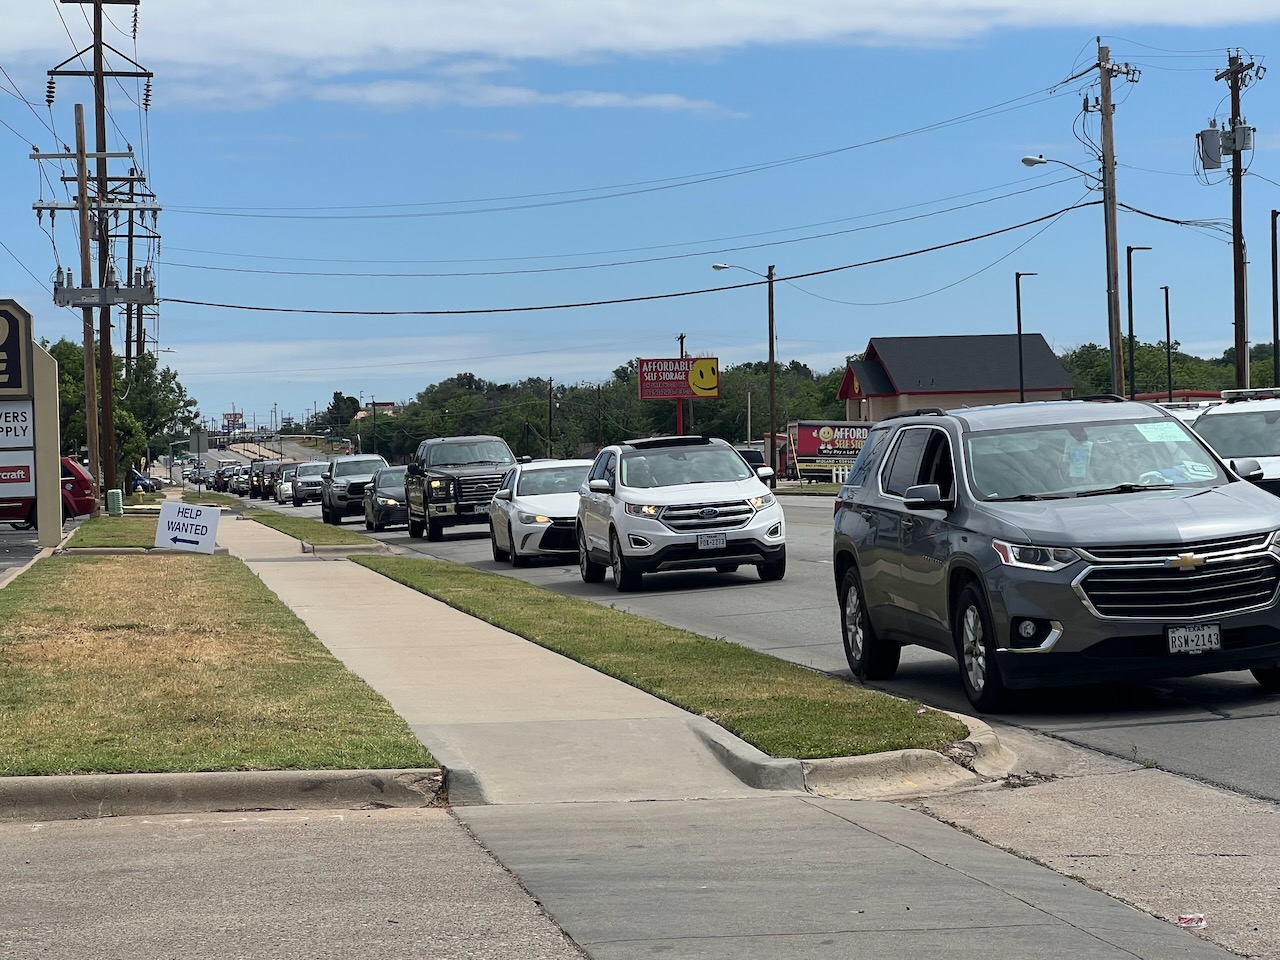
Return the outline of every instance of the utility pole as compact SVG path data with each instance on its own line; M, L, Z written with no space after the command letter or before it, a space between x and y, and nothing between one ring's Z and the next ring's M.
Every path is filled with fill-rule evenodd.
M1273 337L1272 349L1273 357L1273 387L1280 387L1280 251L1277 247L1277 220L1280 216L1280 210L1271 210L1272 305Z
M88 449L89 471L93 480L95 501L100 493L101 469L99 442L98 407L96 380L96 355L92 307L86 304L83 308L84 385L86 414L86 444ZM81 282L86 288L93 285L89 232L88 187L85 126L83 104L76 104L74 109L76 144L81 272Z
M1118 268L1118 245L1116 183L1116 165L1113 128L1114 107L1111 82L1115 76L1124 75L1137 82L1137 71L1127 65L1119 66L1111 63L1109 47L1102 45L1099 38L1097 67L1100 80L1100 94L1098 106L1101 121L1102 179L1106 249L1107 305L1111 366L1112 393L1122 397L1125 392L1125 379L1122 358L1122 339L1120 317Z
M110 295L108 288L115 286L115 267L111 264L110 241L109 190L105 84L108 77L144 77L149 80L152 75L130 59L112 48L112 52L128 61L136 70L107 70L105 64L104 16L103 8L105 4L137 6L141 0L59 0L60 3L92 4L92 70L66 70L66 65L83 56L87 50L79 51L49 72L49 77L68 76L93 77L95 99L95 147L98 215L96 225L98 249L99 366L102 426L101 435L101 467L106 488L114 488L116 480L116 458L114 430L112 337L111 332L111 306L122 299ZM131 276L125 279L126 289L132 280ZM55 301L59 291L55 290Z
M1242 161L1242 151L1252 148L1253 130L1245 126L1241 111L1241 91L1256 77L1261 75L1253 61L1245 63L1237 53L1229 54L1227 68L1215 75L1215 80L1226 80L1229 86L1231 102L1230 143L1232 157L1231 182L1232 187L1234 320L1234 341L1236 356L1236 388L1249 387L1250 369L1247 305L1247 255L1243 231L1243 202L1242 187L1244 171Z
M769 480L771 489L776 489L778 479L777 436L776 371L774 294L775 278L775 265L769 264L766 275L768 296L767 301L769 417L770 439L769 437L770 465L774 472Z
M548 458L552 457L552 441L553 419L554 402L553 397L553 380L549 377L548 384L548 403L547 426L546 449Z

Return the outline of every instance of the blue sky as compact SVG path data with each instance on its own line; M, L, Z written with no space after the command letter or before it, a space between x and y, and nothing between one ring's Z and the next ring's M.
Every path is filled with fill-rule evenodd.
M1098 196L1085 179L1057 164L1028 169L1018 159L1040 153L1095 172L1096 113L1079 118L1090 79L1061 82L1096 59L1096 35L1141 72L1138 83L1115 83L1119 200L1168 219L1230 222L1227 172L1196 177L1192 137L1212 117L1227 118L1227 85L1213 79L1236 47L1261 64L1280 46L1280 9L1272 0L1213 5L1185 0L1116 3L811 0L791 6L745 0L482 0L363 0L141 0L136 58L155 73L153 106L143 124L134 81L110 86L111 146L133 143L161 203L159 346L208 416L241 409L260 421L326 404L334 391L398 401L461 370L499 381L551 376L559 382L597 382L634 356L675 356L680 332L690 350L733 363L766 357L766 298L762 287L586 308L447 315L333 316L224 309L175 301L355 311L473 311L638 298L754 282L747 271L712 272L715 261L789 277L933 247L1033 220ZM778 284L776 292L778 355L828 371L874 336L1013 332L1015 270L1039 274L1023 281L1023 323L1059 348L1106 340L1102 211L1095 205L1034 226L940 251ZM30 211L42 188L28 149L72 140L74 102L92 103L88 81L61 79L51 116L44 103L45 71L89 42L80 8L50 0L4 0L0 87L36 104L0 92L0 243L0 297L18 298L35 316L38 336L79 338L80 316L53 306L46 284L56 267L53 245ZM1192 353L1215 356L1232 343L1230 234L1121 213L1119 243L1154 247L1134 256L1135 321L1140 340L1163 339L1163 284L1170 285L1174 336ZM1245 91L1244 115L1259 131L1245 184L1252 341L1270 341L1270 210L1280 205L1280 73ZM115 6L107 41L132 57L131 8ZM60 263L78 264L74 224L65 215L54 229Z

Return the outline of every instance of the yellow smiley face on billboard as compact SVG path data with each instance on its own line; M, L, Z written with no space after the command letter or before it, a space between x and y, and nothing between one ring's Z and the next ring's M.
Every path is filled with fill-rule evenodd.
M694 394L698 396L709 397L717 397L719 391L718 362L716 358L699 358L692 364L688 376L688 382Z

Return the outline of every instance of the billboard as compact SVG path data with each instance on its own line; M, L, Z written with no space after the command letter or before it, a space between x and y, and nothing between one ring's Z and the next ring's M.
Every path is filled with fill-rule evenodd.
M639 400L678 400L719 397L719 363L716 357L684 357L665 359L638 359Z
M797 473L800 479L831 480L833 467L850 467L865 443L872 424L865 422L841 421L799 421L787 425Z

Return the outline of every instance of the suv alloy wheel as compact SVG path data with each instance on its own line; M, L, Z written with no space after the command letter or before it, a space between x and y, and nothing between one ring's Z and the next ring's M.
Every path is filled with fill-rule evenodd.
M629 566L623 553L617 533L614 530L611 534L611 566L615 587L619 592L630 592L639 589L643 575Z
M1008 698L996 659L992 621L987 601L980 585L971 581L961 592L957 601L953 624L959 656L962 678L970 701L979 711L996 712L1004 706Z
M605 571L605 566L592 560L587 550L586 539L580 523L577 527L579 566L581 578L585 583L594 584L603 582Z
M844 652L854 678L865 681L890 680L895 675L900 661L901 645L880 639L876 634L866 610L860 577L856 567L852 566L843 575L840 592L841 622Z

